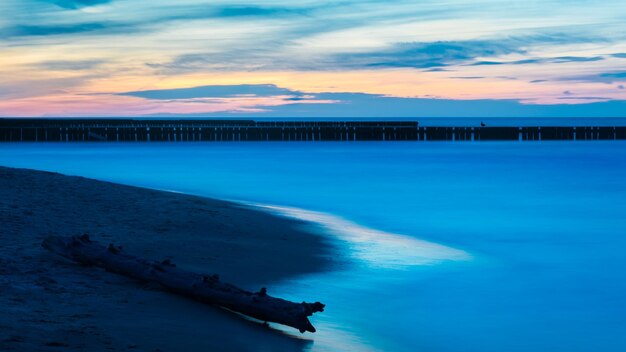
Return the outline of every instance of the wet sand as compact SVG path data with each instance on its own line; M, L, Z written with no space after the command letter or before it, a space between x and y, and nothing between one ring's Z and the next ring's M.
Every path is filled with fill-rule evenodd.
M174 193L157 191L46 172L0 167L0 308L0 350L5 351L105 351L109 350L156 351L295 351L305 349L313 336L294 337L215 307L200 304L162 291L157 287L143 284L99 269L80 266L46 252L39 244L48 235L79 235L88 232L93 240L122 245L127 253L155 260L169 258L180 267L207 274L218 273L223 280L253 291L267 285L269 294L273 284L290 277L332 269L336 249L322 236L307 231L303 223L286 219L228 202ZM315 291L301 300L315 301Z

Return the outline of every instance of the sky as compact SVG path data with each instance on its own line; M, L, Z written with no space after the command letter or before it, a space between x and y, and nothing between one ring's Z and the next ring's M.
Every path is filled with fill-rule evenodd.
M626 116L626 3L622 0L532 0L520 1L486 0L393 1L387 0L282 1L120 0L0 0L0 117L78 116L337 117L429 117L448 116L523 117L603 117Z

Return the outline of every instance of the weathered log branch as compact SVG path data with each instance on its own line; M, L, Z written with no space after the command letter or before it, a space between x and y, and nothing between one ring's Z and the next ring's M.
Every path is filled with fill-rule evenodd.
M296 328L302 333L306 331L312 332L316 331L308 319L313 313L323 311L325 305L319 302L311 303L297 303L267 295L265 287L256 293L250 292L220 281L218 275L206 276L179 269L168 260L161 262L150 261L123 253L121 247L116 247L112 245L105 247L89 239L87 235L77 237L62 237L54 236L46 238L41 245L48 250L61 256L85 265L91 265L101 267L109 271L130 277L145 282L156 282L169 291L206 303L217 305L262 321L278 323Z

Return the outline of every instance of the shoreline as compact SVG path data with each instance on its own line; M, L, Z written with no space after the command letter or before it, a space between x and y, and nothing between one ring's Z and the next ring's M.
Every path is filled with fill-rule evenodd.
M61 347L65 350L133 350L146 351L182 349L187 350L302 350L312 343L307 337L297 338L241 318L213 307L192 302L98 269L81 267L58 258L39 247L46 235L75 235L88 232L94 240L122 245L129 253L151 259L171 258L180 267L199 272L217 273L226 281L251 290L266 285L270 293L273 284L304 275L332 270L334 264L331 256L339 252L332 242L321 234L304 230L304 222L282 217L231 202L179 193L142 188L41 171L0 167L0 219L5 226L0 236L0 305L7 308L0 315L0 350L25 351ZM314 299L315 291L300 299Z

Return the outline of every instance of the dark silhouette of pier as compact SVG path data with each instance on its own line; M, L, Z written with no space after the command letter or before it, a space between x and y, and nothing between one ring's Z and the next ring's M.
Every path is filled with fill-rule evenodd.
M493 127L487 126L465 127L420 127L417 121L265 121L243 120L176 120L112 119L0 119L0 142L85 142L89 141L112 142L128 142L237 141L530 141L553 140L626 140L626 126L604 127L591 126L533 127Z

